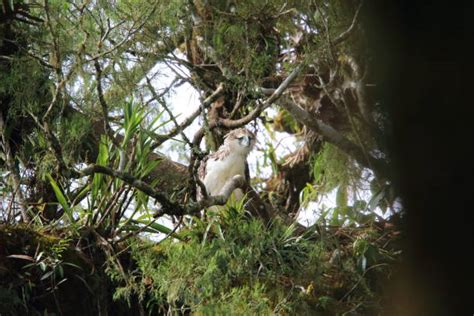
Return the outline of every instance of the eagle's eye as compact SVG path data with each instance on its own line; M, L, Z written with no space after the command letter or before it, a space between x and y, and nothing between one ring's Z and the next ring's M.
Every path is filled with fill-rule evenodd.
M238 137L239 140L246 139L253 140L253 137L249 135L245 135L245 136Z
M238 137L239 143L246 147L248 147L249 146L252 139L250 136L245 135L245 136Z

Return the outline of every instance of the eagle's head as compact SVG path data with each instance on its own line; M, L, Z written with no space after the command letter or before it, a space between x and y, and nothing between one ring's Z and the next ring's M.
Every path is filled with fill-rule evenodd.
M240 128L231 131L225 136L224 145L228 147L232 152L240 154L246 156L253 148L256 142L255 134L245 128Z

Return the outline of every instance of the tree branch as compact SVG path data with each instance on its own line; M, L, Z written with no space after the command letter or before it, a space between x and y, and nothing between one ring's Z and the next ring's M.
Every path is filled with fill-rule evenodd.
M144 181L140 180L133 176L127 173L115 170L105 166L95 165L95 164L87 167L79 172L80 175L85 176L94 175L92 174L99 173L104 174L118 178L133 187L156 199L161 205L164 213L172 215L178 214L183 214L184 212L183 208L178 204L170 201L166 195L156 190Z
M186 210L188 214L193 214L205 208L216 205L224 205L234 190L238 188L243 188L246 184L245 178L240 175L235 175L232 179L228 180L222 188L219 195L215 196L209 196L206 198L194 203L190 203Z
M182 131L194 121L203 109L207 108L219 97L223 94L224 90L224 85L221 83L213 93L204 100L199 108L195 112L179 125L174 128L166 135L159 135L155 143L153 144L152 149L154 149L158 147L170 138L175 136ZM196 147L196 143L193 138L192 147ZM203 130L200 129L197 133L202 132L203 134Z
M203 200L196 202L192 202L183 208L180 204L173 202L164 194L156 190L143 181L127 173L118 171L105 166L96 165L94 164L89 166L77 173L81 176L89 176L98 173L105 174L120 179L131 186L156 199L160 204L162 208L154 217L158 217L166 214L179 216L188 214L189 215L195 214L204 209L211 206L226 204L233 191L238 188L240 188L248 192L252 192L251 197L257 194L247 183L244 177L240 175L235 176L224 185L219 195L215 196L208 196ZM260 207L259 210L253 210L256 215L267 221L270 219L265 208Z
M263 102L258 104L256 108L246 116L236 120L227 119L219 118L216 126L223 126L232 129L240 127L246 125L260 115L262 111L272 105L284 92L288 87L290 83L294 80L301 71L303 66L300 64L295 68L279 86L276 90L274 90L270 96Z
M297 105L290 100L286 99L280 105L293 115L295 119L309 128L313 130L322 136L324 140L334 145L353 158L362 166L373 170L378 176L387 177L387 171L388 167L384 161L380 159L377 159L371 156L366 157L362 149L332 127L317 119L308 112Z
M218 196L208 196L197 202L189 204L186 210L186 214L193 214L205 208L217 205L222 205L226 204L232 193L236 189L241 189L246 192L249 199L249 211L256 217L263 219L267 224L271 218L266 206L258 194L246 181L242 175L236 175L225 183Z
M40 123L38 118L30 111L28 109L28 113L32 118L38 127L44 132L46 141L48 148L57 160L58 166L58 171L63 174L66 175L70 172L74 173L74 170L68 168L63 158L62 148L58 139L51 130L47 121L44 121L43 124Z
M263 102L258 104L252 112L241 118L236 120L219 118L216 122L210 122L208 128L211 129L216 127L221 126L231 129L239 128L247 124L259 116L263 110L270 106L282 95L289 85L297 76L301 71L303 66L301 64L296 67L280 85L277 89L273 90L270 96ZM193 139L193 143L196 147L200 144L201 140L204 135L204 128L200 128L195 134Z
M6 160L7 167L10 172L10 176L16 191L18 191L18 196L21 215L23 221L28 223L29 217L27 211L26 203L22 192L20 186L21 182L20 177L15 167L15 163L11 153L10 143L5 134L5 129L6 131L5 125L1 111L0 112L0 130L3 147Z
M351 24L349 28L338 36L337 38L332 41L333 46L334 45L337 45L341 43L347 39L353 31L355 27L355 26L358 22L359 13L364 1L362 0L361 0L355 13Z
M199 116L203 109L209 107L211 103L215 101L224 91L224 85L221 83L213 93L203 101L201 106L189 116L180 124L177 123L173 115L169 109L163 104L162 104L164 108L168 113L171 118L175 124L175 126L168 134L164 135L155 135L155 142L152 146L152 150L158 147L171 138L177 136L175 135L181 134L186 142L193 148L193 143L187 139L186 135L182 132ZM159 97L151 84L148 77L146 77L149 89L153 96L153 98L159 101Z
M95 60L94 62L94 66L96 70L97 90L99 102L100 103L103 115L104 130L108 136L117 148L121 147L114 135L113 131L109 123L108 116L108 106L106 101L104 97L101 79L102 79L102 70L98 61L99 60Z

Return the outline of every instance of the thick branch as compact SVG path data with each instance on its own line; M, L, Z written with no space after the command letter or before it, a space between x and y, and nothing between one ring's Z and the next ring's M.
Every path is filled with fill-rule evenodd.
M228 180L221 190L219 195L215 196L209 196L204 198L198 202L189 205L186 210L186 214L193 214L207 207L226 204L231 195L234 190L239 188L246 192L249 199L249 205L248 203L249 210L254 216L263 219L267 224L271 219L266 206L259 196L257 192L246 182L244 177L240 175L237 175Z
M156 199L161 205L163 209L163 213L170 214L181 214L184 212L181 206L178 204L171 202L166 195L156 190L152 187L143 181L138 179L131 175L127 173L114 170L108 167L97 165L91 165L86 168L80 171L79 173L84 176L88 176L96 173L100 173L115 177L120 179L131 186Z
M187 213L192 214L197 212L207 207L218 205L224 205L234 190L238 188L243 188L246 184L245 178L241 175L237 175L228 181L227 181L221 190L219 195L215 196L210 196L195 203L191 203L187 208Z
M308 112L297 105L290 100L287 99L282 102L281 106L291 113L296 120L313 130L322 136L324 140L334 145L356 160L361 166L371 169L378 175L383 177L387 177L387 166L385 162L379 159L373 158L375 157L365 155L362 149L332 127L317 119Z
M160 216L165 214L174 215L196 214L201 210L208 207L218 205L222 205L226 204L233 191L238 188L240 188L248 192L251 192L250 196L253 197L257 193L248 185L243 176L239 175L234 176L233 178L226 182L219 195L215 196L209 196L198 202L191 202L188 206L184 208L180 205L171 201L166 195L156 190L143 181L127 173L118 171L105 166L96 165L94 164L78 172L82 176L89 176L98 173L105 174L120 179L131 186L156 199L163 208L154 216ZM265 208L261 208L256 211L254 209L254 213L268 222L269 218Z

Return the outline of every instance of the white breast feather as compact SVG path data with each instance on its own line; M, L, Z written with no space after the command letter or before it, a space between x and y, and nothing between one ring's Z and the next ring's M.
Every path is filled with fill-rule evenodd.
M221 160L208 159L206 167L206 175L203 182L208 190L208 194L213 195L219 195L220 191L223 187L227 181L236 175L240 175L245 176L245 156L233 154L230 155Z

